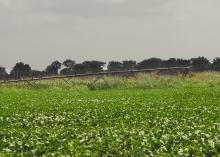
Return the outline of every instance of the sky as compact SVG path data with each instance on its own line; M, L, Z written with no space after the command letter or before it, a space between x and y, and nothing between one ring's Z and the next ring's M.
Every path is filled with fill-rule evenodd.
M152 57L156 57L166 59L172 57L190 58L200 56L205 56L211 59L220 55L220 0L0 0L0 65L9 68L13 67L16 62L22 61L31 65L33 69L43 70L49 64L55 60L62 61L69 58L79 62L86 60L100 60L104 61L117 60L119 61L131 59L139 61Z

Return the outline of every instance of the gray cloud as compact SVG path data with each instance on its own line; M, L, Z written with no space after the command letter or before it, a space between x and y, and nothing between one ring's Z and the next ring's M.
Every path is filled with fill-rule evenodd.
M143 15L150 12L155 12L155 7L159 7L164 5L169 0L153 0L155 1L149 0L80 0L82 1L76 0L21 0L1 0L0 3L1 7L3 11L11 13L11 12L18 13L30 13L40 13L63 14L70 14L74 16L91 17L95 16L99 17L106 16L115 16L113 15L119 16L134 15L138 14L139 15Z
M220 13L219 9L220 5L220 1L216 0L18 0L0 0L0 44L0 64L10 67L17 61L23 61L31 64L36 68L43 69L47 63L56 59L62 60L66 58L71 58L80 61L87 59L92 59L109 60L116 59L120 60L125 59L134 59L139 60L153 56L165 58L170 57L182 57L187 58L200 55L204 55L211 58L218 55L220 48L219 44L220 38Z

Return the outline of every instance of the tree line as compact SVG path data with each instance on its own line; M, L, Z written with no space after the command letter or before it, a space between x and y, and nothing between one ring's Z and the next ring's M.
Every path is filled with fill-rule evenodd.
M198 57L196 58L187 59L177 58L171 58L167 60L163 60L159 58L152 58L146 59L140 62L137 62L133 60L126 60L121 62L117 61L110 61L106 66L106 62L98 61L85 61L81 63L76 63L74 60L68 59L63 62L55 61L49 65L42 71L37 70L33 70L30 65L25 63L21 62L16 63L9 74L4 67L0 67L0 80L15 79L19 79L29 77L41 77L45 76L64 75L71 75L78 74L93 73L105 71L114 71L135 70L147 69L158 68L181 67L192 66L192 71L199 72L212 70L215 71L220 71L220 58L218 57L214 58L211 62L205 57ZM107 67L107 70L103 67Z

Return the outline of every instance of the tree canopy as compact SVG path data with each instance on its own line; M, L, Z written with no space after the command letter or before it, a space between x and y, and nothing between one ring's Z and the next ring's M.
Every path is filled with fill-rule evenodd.
M89 73L94 73L98 72L105 71L105 66L107 69L107 71L121 71L125 70L144 69L160 68L165 67L167 68L172 67L180 67L191 66L193 71L198 72L206 71L211 70L216 71L220 71L220 58L218 57L214 58L211 63L206 57L200 56L199 57L190 59L174 58L170 58L166 60L163 60L159 58L151 58L143 60L144 61L137 62L133 60L125 60L120 62L118 61L111 61L106 65L106 63L102 61L95 61L97 60L88 61L88 60L81 63L77 63L71 59L67 59L61 63L57 60L48 65L44 71L32 70L31 66L22 62L17 62L8 75L4 67L0 67L0 80L7 79L19 79L27 77L38 77L56 75L69 75Z
M49 65L47 67L45 71L47 75L58 75L58 71L61 67L62 65L59 61L55 61L53 62Z
M16 79L30 76L31 68L29 64L25 64L22 62L18 62L13 68L10 74L10 78L11 77Z

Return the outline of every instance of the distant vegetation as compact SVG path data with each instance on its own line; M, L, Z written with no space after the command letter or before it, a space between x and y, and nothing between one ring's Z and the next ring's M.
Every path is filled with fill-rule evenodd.
M44 76L65 75L71 75L78 74L93 73L105 71L104 67L106 66L108 71L118 71L139 69L162 68L174 67L178 67L191 66L193 71L197 72L208 71L212 70L213 71L220 71L220 58L216 57L211 61L204 57L198 57L190 59L171 58L167 60L163 60L158 58L152 58L148 59L138 62L132 60L128 60L120 62L116 61L110 61L107 66L106 63L101 61L85 61L81 63L77 63L73 60L69 59L66 60L62 63L58 61L54 61L49 65L42 71L32 69L31 66L22 62L17 63L13 68L10 73L7 73L4 67L0 67L0 80L15 79L30 77L40 77Z

